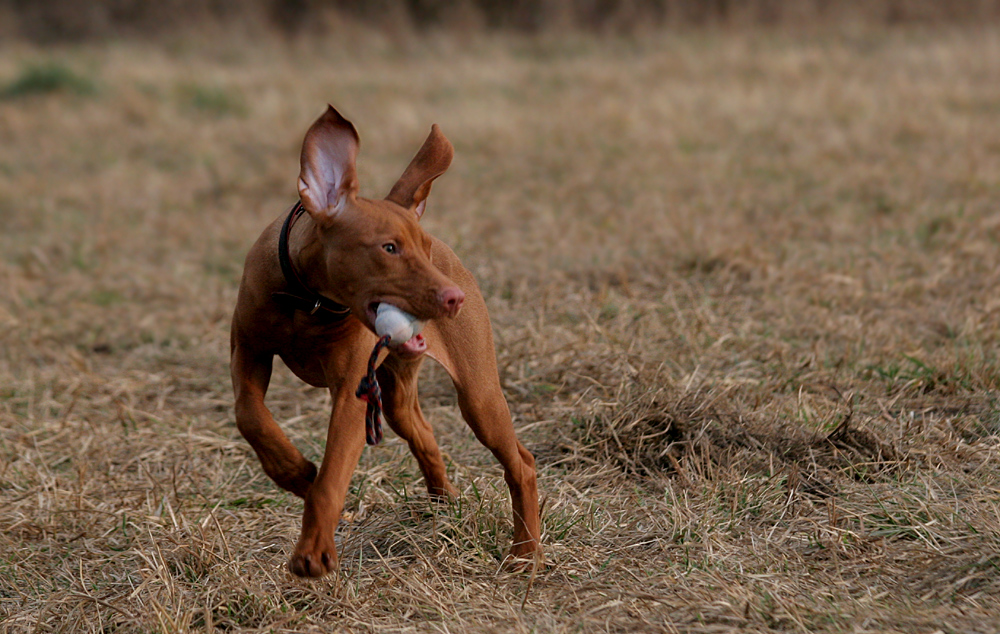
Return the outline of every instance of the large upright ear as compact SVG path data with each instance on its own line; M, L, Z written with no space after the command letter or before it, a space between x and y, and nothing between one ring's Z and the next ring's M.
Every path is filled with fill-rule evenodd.
M413 209L418 219L422 216L433 180L445 172L450 165L454 154L453 146L443 134L435 123L423 145L385 199L409 209Z
M359 137L352 123L330 105L327 110L308 130L303 143L300 161L301 168L298 183L299 196L306 210L319 221L332 219L343 209L346 202L355 196L359 188L356 169L356 158L359 146Z

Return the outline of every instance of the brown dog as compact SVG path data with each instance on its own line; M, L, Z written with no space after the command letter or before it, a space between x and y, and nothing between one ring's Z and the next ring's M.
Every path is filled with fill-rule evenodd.
M428 322L422 334L391 350L377 371L387 420L394 431L409 444L433 497L454 495L431 427L422 415L417 398L418 369L424 353L442 364L454 382L461 413L477 437L502 464L512 500L514 532L510 556L523 559L539 549L540 526L534 458L517 439L499 380L486 304L472 276L445 244L425 233L418 223L433 181L449 167L454 149L436 126L384 201L359 198L355 161L360 141L354 126L331 107L309 128L303 144L298 185L301 203L265 230L247 256L231 330L231 365L237 426L258 456L267 475L283 488L305 499L302 532L288 566L298 576L318 577L329 573L337 563L334 536L352 473L365 443L365 403L354 396L377 338L373 328L378 303L387 302ZM333 405L324 457L319 471L286 437L264 404L275 354L307 384L330 389Z

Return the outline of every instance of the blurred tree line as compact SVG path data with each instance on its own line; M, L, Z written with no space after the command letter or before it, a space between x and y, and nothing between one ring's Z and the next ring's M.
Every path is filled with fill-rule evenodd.
M237 24L276 31L291 36L307 32L321 33L338 23L357 21L384 28L470 28L532 32L566 29L625 32L659 26L786 24L851 21L879 24L981 22L1000 18L1000 0L235 0L0 0L0 35L42 42L73 41L111 37L148 36L201 26L228 26Z

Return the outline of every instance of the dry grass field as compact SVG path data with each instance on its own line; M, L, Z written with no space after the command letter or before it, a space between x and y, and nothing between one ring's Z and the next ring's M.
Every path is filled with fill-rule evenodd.
M391 40L378 34L345 32L328 42L121 43L46 50L9 43L0 48L0 632L420 631L445 632L999 632L1000 623L1000 28L757 32L648 33L631 39L478 37ZM271 484L234 426L228 368L228 329L244 255L263 227L294 201L301 135L330 101L360 129L362 194L383 196L436 121L456 146L456 160L431 197L424 226L453 246L479 280L492 313L502 378L521 437L538 458L547 566L527 575L500 569L510 537L509 502L499 467L462 423L446 376L427 363L422 400L462 495L451 505L432 505L405 445L393 435L361 456L339 532L340 574L317 582L295 579L284 568L300 524L301 501ZM293 440L313 458L321 456L330 398L280 367L267 401Z

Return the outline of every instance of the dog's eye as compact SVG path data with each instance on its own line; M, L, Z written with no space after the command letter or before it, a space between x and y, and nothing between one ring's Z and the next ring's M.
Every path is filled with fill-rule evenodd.
M382 247L387 253L392 254L397 254L397 246L393 243L387 243L382 245Z

